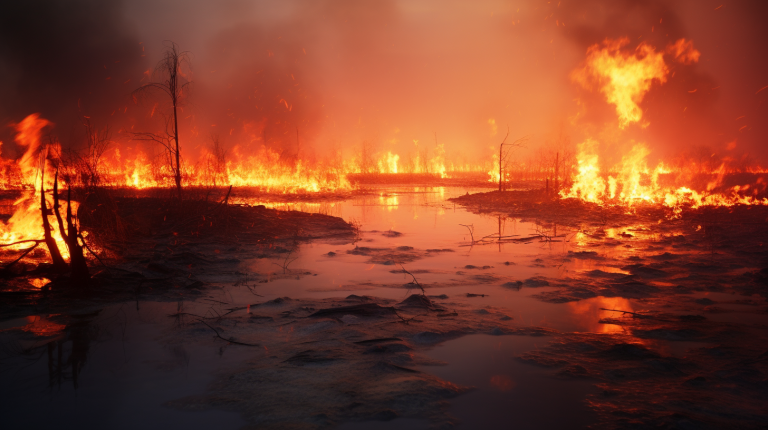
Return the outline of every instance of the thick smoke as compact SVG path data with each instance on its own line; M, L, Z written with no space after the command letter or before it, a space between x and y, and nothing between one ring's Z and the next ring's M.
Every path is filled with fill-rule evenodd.
M0 140L4 142L4 156L12 155L8 145L12 140L8 124L20 122L27 115L37 112L55 124L55 131L65 144L78 140L83 116L89 116L95 125L106 124L120 107L125 106L131 91L142 77L144 59L137 35L125 21L121 2L94 0L25 0L21 1L4 1L0 6L0 123Z
M768 34L759 20L766 15L766 3L757 1L726 2L722 1L705 1L671 2L639 0L619 0L609 2L594 0L563 1L554 13L567 23L563 35L583 50L607 38L612 39L627 37L631 40L630 49L643 42L660 50L681 38L691 40L702 55L698 64L684 65L669 61L670 72L666 83L654 86L641 103L645 119L651 124L646 129L636 126L626 133L609 135L604 125L612 120L611 110L600 94L580 91L579 96L585 105L582 123L590 133L601 139L609 147L626 147L631 139L647 143L657 157L668 159L682 154L713 157L719 160L730 158L733 166L744 165L757 160L765 162L764 141L767 134L765 96L754 92L768 83L758 70L765 70ZM621 151L606 151L615 157L621 156Z
M734 159L764 157L766 98L764 75L767 33L759 19L765 16L763 2L598 0L539 0L467 2L459 1L338 0L254 2L242 0L211 2L198 0L100 0L5 1L0 8L0 121L17 122L33 111L54 122L62 141L73 140L80 116L89 115L97 125L110 124L127 146L129 131L159 131L163 124L152 111L163 108L160 98L134 104L129 93L151 78L147 73L160 58L165 41L172 40L191 54L193 89L181 118L181 143L190 158L217 136L225 146L257 151L263 146L277 150L285 160L330 156L340 149L344 156L359 155L363 143L375 150L396 152L403 156L444 143L449 157L489 158L509 127L511 137L531 136L529 150L550 146L567 134L574 143L591 136L605 143L618 156L633 140L646 142L657 156L669 157L698 146ZM643 41L659 50L680 38L691 39L702 55L697 65L672 64L667 83L653 87L640 105L649 127L632 126L618 133L614 109L598 91L589 92L570 80L570 73L583 62L589 45L627 36L633 48ZM0 140L10 142L6 126Z

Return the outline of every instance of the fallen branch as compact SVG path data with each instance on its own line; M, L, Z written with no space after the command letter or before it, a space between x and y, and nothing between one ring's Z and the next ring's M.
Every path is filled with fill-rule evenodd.
M652 318L650 315L642 314L634 312L622 310L614 309L600 308L600 310L617 312L621 312L624 314L631 314L633 317L638 318Z
M476 243L475 242L473 234L474 226L472 225L458 224L461 226L463 226L467 228L470 234L472 244Z
M256 344L250 344L236 341L231 339L227 339L221 336L217 330L211 326L201 319L199 321L214 331L215 335L220 339L226 341L230 343L235 344L246 346L252 346L257 347L260 345Z
M414 284L418 286L421 290L422 291L422 295L425 295L425 291L423 287L417 280L415 276L410 272L405 269L401 263L400 265L403 272L409 275L413 278L413 281L408 284Z
M109 268L101 259L89 246L85 240L81 233L78 233L78 236L86 249L98 260L101 265L107 268Z
M407 325L416 318L418 317L428 315L426 314L422 314L416 315L412 317L407 319L402 316L395 310L394 312L397 317L400 318L401 322Z
M13 246L16 245L30 242L34 242L38 244L43 242L46 240L42 239L37 240L33 239L28 239L30 240L23 240L11 243L5 244L0 244L0 248L5 247Z
M10 263L3 268L3 271L7 270L22 259L38 246L41 243L45 241L37 241L33 246L28 249L20 256L15 260Z

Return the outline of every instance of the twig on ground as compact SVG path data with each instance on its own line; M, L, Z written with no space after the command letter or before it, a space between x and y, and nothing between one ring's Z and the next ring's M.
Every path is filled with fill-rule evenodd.
M654 318L649 315L643 314L638 313L629 311L614 309L600 308L600 310L617 312L621 312L624 314L631 314L633 317L638 318Z
M82 234L78 233L78 236L86 249L97 259L102 266L109 268L109 266L104 263L101 259L89 246L82 235Z
M423 287L412 273L406 270L402 264L400 264L401 268L404 273L409 275L412 277L413 281L408 284L414 284L420 288L422 292L422 295L425 295L425 291Z
M475 242L473 234L474 228L473 223L472 225L458 224L467 228L470 234L471 238L471 243L474 244Z
M418 317L428 315L426 314L419 314L407 319L402 316L396 311L395 310L395 314L399 319L400 317L401 322L407 325L416 318Z
M38 243L44 242L44 239L40 239L38 240L34 239L31 239L27 240L23 240L11 243L5 244L0 244L0 248L5 247L7 247L24 243L33 242L40 244Z
M232 339L227 339L221 336L217 330L211 326L201 319L199 321L214 331L216 337L220 339L228 342L234 344L246 346L252 346L257 347L260 345L256 344L252 344L240 342L236 341Z
M15 260L10 263L3 268L3 271L7 270L22 259L32 251L41 243L44 241L37 241L33 246L29 248L20 256Z

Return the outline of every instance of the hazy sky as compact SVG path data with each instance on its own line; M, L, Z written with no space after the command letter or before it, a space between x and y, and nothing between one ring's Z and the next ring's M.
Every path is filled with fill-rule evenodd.
M155 118L149 118L153 101L133 102L131 95L159 59L167 39L191 53L193 89L183 115L182 138L191 148L207 144L214 133L227 145L290 147L296 144L296 128L306 150L322 156L342 147L351 152L365 141L379 149L403 153L435 145L435 132L450 154L486 157L510 127L510 137L531 136L530 150L552 143L561 132L575 142L592 136L619 155L632 142L646 142L657 156L667 156L702 144L734 159L748 155L766 161L767 110L768 87L766 9L762 1L693 0L683 1L596 0L560 1L390 1L384 0L266 1L138 0L128 1L74 0L3 2L0 11L0 119L7 125L37 111L57 124L55 130L64 142L77 140L78 116L87 115L118 130L159 127ZM629 50L644 42L660 50L680 38L691 39L702 56L694 65L671 65L667 83L653 86L641 104L648 127L632 126L618 132L615 111L599 92L590 92L571 81L570 73L582 64L589 46L618 36L631 38ZM9 127L0 134L4 153L13 152Z

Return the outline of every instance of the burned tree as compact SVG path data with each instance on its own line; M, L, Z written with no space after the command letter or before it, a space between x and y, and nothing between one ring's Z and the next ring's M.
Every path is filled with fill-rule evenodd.
M528 140L527 136L519 139L511 143L505 143L509 135L509 127L507 127L507 132L503 140L500 144L499 149L499 191L504 191L503 187L504 177L504 169L508 163L510 154L513 149L523 147ZM505 151L505 145L507 146Z
M101 181L100 168L99 164L102 156L107 149L111 141L111 132L109 126L106 126L100 131L92 126L89 118L83 117L83 124L85 128L86 145L85 152L81 157L79 167L82 183L87 187L92 188L98 186Z
M182 199L182 170L179 140L178 117L178 110L182 105L192 83L184 75L182 67L190 68L189 53L185 51L179 51L178 46L171 42L165 51L164 58L157 64L154 75L161 77L162 81L148 83L133 91L134 96L144 95L156 89L169 97L171 104L171 113L165 116L165 129L163 133L145 132L134 133L134 139L153 141L159 143L165 148L169 166L174 177L178 200Z
M59 270L63 270L67 265L52 235L51 226L48 219L48 215L52 212L47 208L45 189L44 190L45 178L45 167L47 155L41 152L40 161L40 169L41 183L40 188L41 204L40 208L41 212L41 216L44 234L44 241L49 251L54 267ZM54 208L53 210L58 216L56 195L54 191Z

